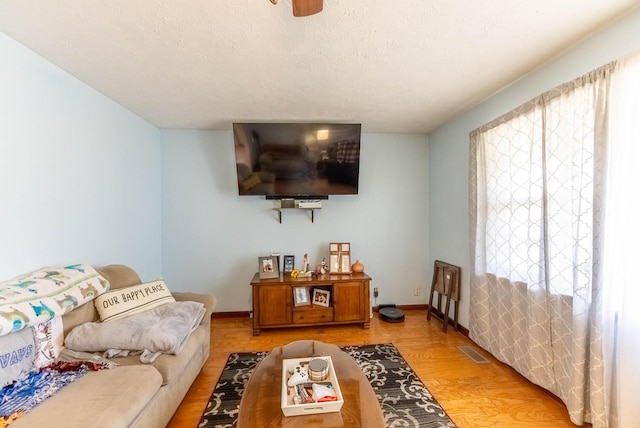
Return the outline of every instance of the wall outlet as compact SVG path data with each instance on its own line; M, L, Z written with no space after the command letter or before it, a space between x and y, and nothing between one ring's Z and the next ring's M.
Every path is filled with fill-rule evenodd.
M416 287L414 291L414 296L419 296L421 293L421 287Z
M375 299L376 298L377 298L379 294L378 288L376 286L373 291Z

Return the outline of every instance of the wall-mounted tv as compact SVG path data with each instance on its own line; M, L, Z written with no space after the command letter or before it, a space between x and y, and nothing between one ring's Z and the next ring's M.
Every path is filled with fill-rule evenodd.
M264 196L268 199L325 199L330 195L358 195L361 124L311 123L234 123L233 128L235 155L239 195L255 195Z

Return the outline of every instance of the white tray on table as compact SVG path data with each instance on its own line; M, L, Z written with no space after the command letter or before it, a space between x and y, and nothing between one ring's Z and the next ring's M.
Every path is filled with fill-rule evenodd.
M323 413L338 412L344 403L343 398L335 372L331 357L328 356L314 357L291 359L283 359L282 377L281 408L285 416L292 416ZM321 382L330 382L336 392L338 399L337 401L332 401L312 403L294 404L292 395L288 393L289 389L287 382L290 376L290 372L298 365L307 365L313 359L322 359L328 361L328 375L327 379Z

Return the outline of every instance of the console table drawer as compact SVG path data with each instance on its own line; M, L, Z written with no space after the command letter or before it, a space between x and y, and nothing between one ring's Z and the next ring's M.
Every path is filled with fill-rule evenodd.
M312 308L314 309L309 309L297 311L293 311L293 323L296 324L319 323L324 322L329 322L333 321L333 308Z

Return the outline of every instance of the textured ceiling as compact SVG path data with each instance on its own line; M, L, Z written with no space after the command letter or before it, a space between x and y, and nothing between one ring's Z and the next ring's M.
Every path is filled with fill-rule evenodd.
M0 0L0 30L156 126L166 128L230 129L233 121L340 122L359 122L365 132L426 134L470 108L637 5L637 0L327 0L321 13L300 19L292 16L291 0L281 0L275 6L268 0L202 0L180 1L142 0L61 0L44 2L33 0Z

